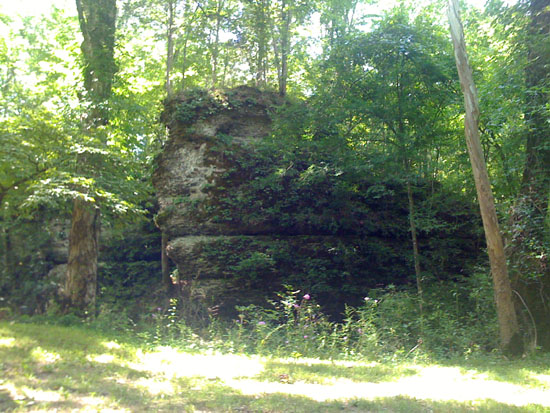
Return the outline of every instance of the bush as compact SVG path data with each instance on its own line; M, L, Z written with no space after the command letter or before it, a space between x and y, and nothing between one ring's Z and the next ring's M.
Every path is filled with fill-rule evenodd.
M384 289L372 290L361 306L347 307L342 322L330 322L312 297L299 291L288 288L268 309L252 305L238 308L240 317L228 326L216 321L210 328L210 338L221 345L225 350L240 351L279 356L337 358L387 357L428 355L437 358L468 355L475 352L495 350L498 333L492 298L492 289L486 274L476 274L458 283L437 284L427 288L424 294L424 306L422 316L419 311L419 300L415 293L407 289L398 290L394 285Z

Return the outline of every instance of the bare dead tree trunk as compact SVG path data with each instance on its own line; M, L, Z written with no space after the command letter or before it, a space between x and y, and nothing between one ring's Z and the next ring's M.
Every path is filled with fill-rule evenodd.
M512 293L502 238L499 228L492 192L480 142L478 125L479 121L479 108L476 88L473 79L472 71L467 56L462 25L459 14L458 0L449 0L448 16L455 53L455 58L465 102L465 135L474 177L486 239L491 268L496 306L499 325L501 348L505 354L518 355L523 352L523 343L519 333L519 329L516 312L512 298Z

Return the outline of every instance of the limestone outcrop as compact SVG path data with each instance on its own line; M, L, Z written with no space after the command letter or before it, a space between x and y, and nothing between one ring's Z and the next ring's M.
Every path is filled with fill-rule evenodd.
M328 314L338 315L345 304L358 305L370 289L389 284L405 284L414 281L408 221L407 195L402 183L371 176L362 169L340 169L338 153L318 153L314 142L308 143L295 137L284 142L271 137L272 116L283 103L277 95L247 87L240 87L229 91L212 93L201 90L188 91L166 103L163 120L170 130L169 138L157 160L157 167L153 177L159 205L156 221L167 241L166 253L177 267L180 292L189 304L202 306L203 313L212 308L227 316L235 316L235 305L263 304L287 285L311 294L321 303ZM445 233L434 234L430 240L421 238L424 270L430 272L430 261L436 271L458 272L469 254L475 258L478 248L467 231L457 238L461 244L456 260L440 263L438 248L446 245L438 241Z
M216 219L210 211L216 201L217 192L227 189L221 187L230 168L235 166L231 160L253 150L254 144L269 134L271 125L270 112L278 102L276 95L261 93L254 88L242 87L225 94L212 95L204 91L197 91L189 96L184 95L168 103L163 118L170 131L170 137L158 161L153 181L157 194L160 210L156 220L163 232L173 239L179 236L202 235L224 235L258 233L257 227L244 228ZM239 186L243 182L230 182L231 187Z
M156 222L168 239L167 254L177 267L180 281L192 297L199 298L205 307L218 308L225 314L232 314L235 306L262 302L283 288L282 283L324 294L327 302L336 302L332 294L339 289L343 277L357 278L358 283L367 283L365 257L369 256L367 244L361 242L357 225L351 223L348 230L337 233L329 229L331 221L353 220L351 209L328 212L321 205L315 206L311 200L316 196L305 191L293 197L284 191L284 176L280 183L265 185L266 174L262 172L270 162L258 148L259 144L268 137L271 129L271 114L281 102L279 96L247 87L239 88L213 95L201 90L182 95L167 103L163 118L170 131L169 139L158 159L153 179L160 207ZM307 218L293 219L301 214L309 202ZM396 265L403 267L406 263L401 259ZM250 191L256 191L254 196L246 198ZM316 272L323 273L323 277L316 277Z

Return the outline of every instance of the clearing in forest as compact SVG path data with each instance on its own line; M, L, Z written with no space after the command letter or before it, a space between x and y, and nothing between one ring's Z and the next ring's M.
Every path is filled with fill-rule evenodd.
M282 359L219 353L208 351L189 353L170 347L162 347L146 350L128 340L119 340L88 329L2 322L0 326L0 411L49 412L89 411L134 412L338 412L342 411L357 412L432 412L495 411L541 412L550 410L550 365L547 358L533 358L516 361L490 358L433 364L398 361L328 361L300 358Z

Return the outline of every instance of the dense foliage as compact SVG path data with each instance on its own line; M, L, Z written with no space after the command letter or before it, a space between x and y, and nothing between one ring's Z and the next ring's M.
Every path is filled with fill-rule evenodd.
M171 112L178 122L187 123L225 108L215 90L245 83L282 99L272 108L273 134L248 152L230 151L232 135L217 136L229 168L213 191L226 187L207 208L218 224L239 218L241 227L282 228L287 235L346 236L350 240L334 245L329 255L322 249L303 252L282 241L277 248L259 243L251 250L247 240L236 241L229 256L214 248L203 252L215 267L220 262L232 270L226 275L241 280L244 289L267 290L272 301L284 284L315 297L324 315L315 316L324 332L317 337L356 340L347 348L356 352L362 345L410 350L421 337L432 349L491 349L495 324L480 328L474 321L485 312L492 314L487 264L483 254L482 229L475 204L475 192L463 138L461 96L441 1L414 7L404 4L381 11L381 2L355 0L314 2L309 0L143 0L120 1L115 32L108 33L115 60L83 60L77 13L53 9L49 16L22 18L0 15L0 307L11 314L56 312L66 257L69 205L77 198L102 208L103 217L96 316L129 329L132 323L153 322L154 307L172 322L190 315L184 296L161 286L160 236L152 221L156 212L151 183L156 158L168 138L161 117L163 99L180 91L187 97ZM548 300L550 237L548 154L548 12L534 0L507 6L499 0L490 0L484 11L464 6L466 37L481 101L481 139L509 252L511 274L526 341L550 348ZM237 330L220 326L215 312L200 311L200 318L212 321L221 337L233 334L258 335L254 345L276 348L290 340L285 326L303 323L278 304L279 314L255 307L233 311L243 316ZM108 71L110 93L97 99L89 95L97 68ZM95 110L110 120L93 125L95 133L88 133L86 120ZM364 338L355 332L373 328ZM316 351L325 351L320 342L315 342ZM425 288L420 298L415 283ZM365 295L380 301L365 303ZM418 253L413 255L413 233ZM425 303L420 315L417 301Z

